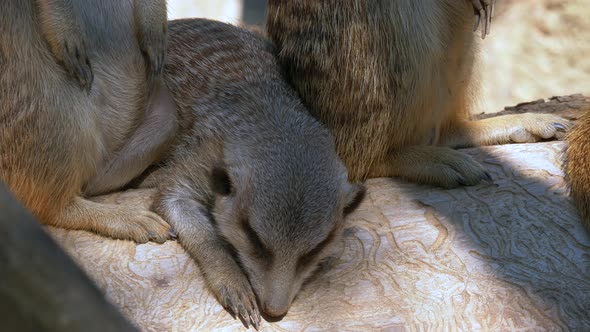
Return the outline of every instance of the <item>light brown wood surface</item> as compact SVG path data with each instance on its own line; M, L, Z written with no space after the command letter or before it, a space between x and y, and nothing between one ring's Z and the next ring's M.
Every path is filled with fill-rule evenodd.
M369 181L368 197L359 210L350 217L341 248L329 264L299 295L288 314L282 321L262 324L262 331L366 330L409 331L515 331L590 330L590 238L583 228L569 200L560 168L563 142L497 146L464 150L483 163L493 177L493 183L447 190L415 185L392 179L374 179ZM112 240L88 233L50 228L50 232L83 267L121 310L144 331L167 331L244 330L241 324L224 311L206 289L197 267L177 242L137 245L131 242ZM108 201L124 204L149 206L152 191L129 191L104 197Z

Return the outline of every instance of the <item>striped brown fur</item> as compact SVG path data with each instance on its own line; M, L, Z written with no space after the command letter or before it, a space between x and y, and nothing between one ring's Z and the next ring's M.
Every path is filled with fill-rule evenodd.
M590 234L590 108L578 120L572 131L568 133L566 139L568 143L565 153L566 160L563 167L570 190L573 201L579 212L583 225Z
M416 182L448 187L475 184L490 177L482 166L466 155L451 148L516 142L528 142L563 135L560 131L571 125L567 120L551 115L513 115L478 121L468 121L478 95L477 61L479 33L474 32L474 8L491 4L491 0L395 0L286 0L268 0L267 32L277 46L279 58L291 82L315 117L327 126L335 137L337 151L347 166L351 180L385 176L399 176ZM483 16L492 9L488 6Z

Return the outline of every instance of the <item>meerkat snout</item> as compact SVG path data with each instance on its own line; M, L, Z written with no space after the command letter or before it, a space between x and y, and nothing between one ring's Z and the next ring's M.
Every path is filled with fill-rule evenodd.
M293 175L305 174L299 170L290 175L288 171L281 170L282 174L272 174L251 170L237 169L226 171L216 167L212 172L212 186L218 197L215 202L214 215L221 236L232 246L237 258L253 289L261 310L269 317L281 317L287 313L295 297L304 283L313 273L321 260L331 253L330 248L339 240L345 216L355 210L364 198L365 189L363 185L349 183L346 178L346 172L339 162L336 167L327 161L326 165L316 165L319 169L311 170L309 174L322 174L322 181L317 181L318 177L298 177Z
M295 275L294 271L278 271L270 274L267 279L267 284L264 289L262 296L259 296L259 301L261 302L262 310L266 315L273 317L280 317L285 315L290 307L291 301L292 286L294 283Z

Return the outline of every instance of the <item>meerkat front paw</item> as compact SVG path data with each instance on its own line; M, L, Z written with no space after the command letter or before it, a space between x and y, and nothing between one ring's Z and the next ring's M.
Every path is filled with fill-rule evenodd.
M476 21L474 27L474 32L478 29L483 17L482 34L482 39L484 39L489 33L491 26L491 22L493 17L495 4L496 0L470 0L473 6L475 17L476 15Z
M148 79L152 80L160 74L164 65L167 45L167 12L165 0L135 0L134 4L135 26L137 37L141 51L145 59L148 72Z
M75 14L70 2L59 0L35 0L38 6L41 32L56 60L62 65L69 75L76 79L83 90L89 91L92 85L94 76L90 60L88 54L88 45L84 33L77 16Z
M208 278L209 287L223 307L231 313L234 318L239 318L247 329L251 325L258 331L261 320L259 311L254 293L248 279L235 263L232 262L225 266L226 271L223 271L223 277L219 277L219 273L214 273L210 276L218 276L214 278ZM205 276L209 275L205 271Z
M450 189L460 186L468 186L475 185L483 181L492 182L491 177L482 165L469 156L459 151L444 147L426 146L416 146L396 153L392 161L393 174L412 181L423 184L428 184Z
M87 44L82 36L77 33L64 33L52 35L48 40L50 48L58 63L63 66L66 72L79 83L80 87L85 91L90 91L94 77L87 51Z
M61 52L62 56L57 58L59 59L66 70L73 78L77 80L81 88L86 91L90 91L93 81L93 72L87 52L87 44L83 39L77 38L72 38L68 40L64 40L60 42Z
M139 43L141 51L146 61L148 72L151 77L155 77L160 75L164 65L167 43L167 23L155 26L145 27L141 31L139 39Z
M490 174L485 170L481 164L474 160L469 156L461 152L453 150L449 150L446 155L440 155L433 159L425 165L424 164L416 170L418 172L417 179L421 182L446 188L455 188L459 186L471 186L476 185L483 181L492 182Z
M221 303L227 310L231 311L232 315L239 318L247 329L251 324L257 331L260 325L260 316L254 295L251 289L246 289L244 286L236 287L236 285L223 285L219 291L222 299Z

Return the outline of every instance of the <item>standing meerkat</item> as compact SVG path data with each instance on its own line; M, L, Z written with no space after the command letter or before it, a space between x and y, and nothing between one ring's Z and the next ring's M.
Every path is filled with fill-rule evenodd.
M258 304L263 312L272 317L286 314L298 290L340 237L345 216L353 211L364 197L364 186L349 183L346 168L338 157L329 131L310 115L283 77L270 42L248 31L221 22L193 19L171 21L165 80L178 106L180 131L174 145L161 167L146 177L140 187L157 187L159 194L154 203L154 210L172 225L181 244L197 262L211 291L223 306L242 319L246 326L260 324Z
M3 0L0 18L0 178L23 204L44 224L70 229L87 230L115 238L144 242L148 240L163 242L169 237L169 225L153 212L135 208L91 202L87 197L117 189L141 173L152 163L158 160L172 139L176 129L175 106L159 74L164 62L167 21L165 0L131 1Z
M558 116L534 114L510 115L477 121L468 120L477 92L477 83L475 62L479 37L474 31L473 11L478 13L478 22L483 21L483 36L489 31L492 7L492 0L431 0L425 1L403 0L331 0L325 1L303 0L268 0L267 30L278 49L279 58L290 80L314 116L327 126L335 137L337 151L347 166L352 180L361 180L372 177L397 176L416 182L451 188L460 185L473 185L490 176L480 164L455 148L516 142L530 142L562 135L572 123Z
M590 234L590 110L588 110L578 119L576 124L573 128L567 135L566 139L568 146L565 151L565 155L566 159L563 167L570 190L573 201L579 212L583 224Z

